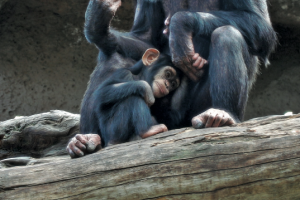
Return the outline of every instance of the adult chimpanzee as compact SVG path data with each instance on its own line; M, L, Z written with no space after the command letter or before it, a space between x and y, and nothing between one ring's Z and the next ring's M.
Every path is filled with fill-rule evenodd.
M129 141L131 139L137 136L144 138L169 130L164 124L157 125L153 122L149 107L154 103L156 98L160 98L167 95L178 87L180 83L180 71L175 69L171 61L170 57L163 55L159 56L159 51L155 49L148 49L145 53L141 61L137 63L131 68L122 68L115 71L107 80L100 84L93 94L92 99L95 98L95 111L98 121L102 147L105 147L109 144L116 144Z
M196 128L204 127L215 127L233 124L242 120L249 92L258 72L258 64L260 58L267 66L269 53L274 49L276 42L276 35L271 25L267 8L266 0L162 0L165 12L168 16L165 22L166 28L164 32L169 38L169 45L173 63L185 73L192 81L188 81L182 84L170 102L163 98L152 107L153 113L159 123L164 123L170 128L192 125Z
M68 144L67 149L71 157L80 156L87 152L93 152L101 143L99 135L98 117L95 111L96 101L92 96L101 83L103 83L106 79L112 75L114 71L120 68L128 68L134 65L137 61L141 59L146 49L153 47L160 50L166 46L167 40L162 34L165 16L163 9L162 2L158 0L137 1L137 12L131 32L127 33L121 33L114 30L110 29L110 23L117 9L121 4L121 0L90 0L86 13L86 18L84 32L88 41L96 45L99 50L98 60L97 65L94 71L91 75L88 87L83 98L81 108L80 131L81 134L77 134Z

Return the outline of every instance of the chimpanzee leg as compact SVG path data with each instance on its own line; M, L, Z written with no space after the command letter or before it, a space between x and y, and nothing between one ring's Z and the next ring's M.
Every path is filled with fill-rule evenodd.
M243 120L244 112L248 97L248 94L253 82L255 81L257 70L258 60L256 56L250 55L247 45L241 33L235 28L231 26L225 26L218 28L212 33L209 57L209 64L210 62L209 71L210 93L212 100L212 107L223 109L230 112L236 120Z
M122 102L114 106L107 111L109 113L104 113L102 112L98 113L99 121L99 126L101 129L101 137L104 142L103 146L105 147L109 144L116 144L129 141L132 137L146 132L152 125L152 119L149 107L147 105L143 99L139 97L135 96L131 96L121 101Z

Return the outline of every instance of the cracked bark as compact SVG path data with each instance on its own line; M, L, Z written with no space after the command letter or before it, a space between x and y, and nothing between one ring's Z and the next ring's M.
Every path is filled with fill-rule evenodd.
M254 119L230 127L214 128L196 130L189 128L174 130L145 139L108 147L96 153L77 159L70 159L64 151L67 142L78 130L78 124L79 116L61 111L52 112L0 122L0 155L2 166L0 170L0 199L165 199L292 199L300 199L300 114L291 116L272 116ZM48 138L46 143L44 137ZM27 165L15 167L17 165Z

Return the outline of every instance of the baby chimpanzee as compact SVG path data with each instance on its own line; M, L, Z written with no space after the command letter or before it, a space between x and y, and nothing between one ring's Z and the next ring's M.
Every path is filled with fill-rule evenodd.
M102 147L105 147L109 144L116 144L128 141L132 138L138 136L145 138L161 132L167 131L167 127L163 124L154 126L155 123L151 115L150 109L149 107L154 104L156 98L160 98L167 95L178 87L180 83L180 77L182 73L178 70L174 68L170 58L165 55L160 55L159 51L155 49L147 49L143 56L142 60L137 63L133 66L129 68L122 68L117 70L105 81L99 85L92 98L97 102L95 106L97 118L99 119L98 124L100 132Z

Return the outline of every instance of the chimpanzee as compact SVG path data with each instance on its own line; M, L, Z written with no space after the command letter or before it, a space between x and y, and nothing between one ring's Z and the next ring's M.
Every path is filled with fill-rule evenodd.
M277 39L269 18L266 0L162 0L164 9L167 16L165 23L166 26L163 32L169 39L169 47L173 63L185 73L190 79L182 83L180 88L175 92L174 96L170 101L166 101L167 98L159 100L152 108L153 114L159 123L165 123L170 129L178 127L193 125L194 128L209 127L216 127L240 122L243 118L249 92L252 86L255 81L258 70L259 58L267 66L269 54L274 50Z
M94 43L101 48L98 60L98 66L91 76L91 80L83 100L81 112L83 120L81 120L81 133L88 135L79 135L70 142L68 150L80 156L86 147L90 152L94 150L96 145L100 143L100 138L95 134L86 133L96 133L94 126L96 118L91 107L93 103L90 99L90 95L105 77L100 74L109 75L117 67L125 67L124 63L134 60L138 60L143 52L149 47L149 43L164 53L170 52L173 63L185 73L190 79L182 82L180 87L176 91L172 98L168 97L161 98L151 107L152 113L159 123L163 123L172 128L192 125L196 128L204 127L213 127L232 124L242 120L249 92L257 74L259 58L267 65L269 55L275 47L276 41L276 35L271 25L267 8L266 0L137 0L136 14L132 31L125 38L108 31L109 23L116 9L120 4L120 0L106 0L98 1L90 1L86 17L86 35L90 42ZM163 17L167 16L165 22L166 28L164 32L168 37L169 43L167 43L161 38ZM114 66L106 69L105 65Z
M155 102L155 99L160 98L167 95L178 87L180 83L180 71L174 68L170 58L163 55L159 56L159 51L155 49L147 49L141 61L137 62L132 68L122 68L115 71L107 80L100 84L93 94L92 97L95 103L95 111L99 126L99 133L101 137L101 141L102 147L106 147L109 144L116 144L129 141L132 138L138 136L145 138L161 132L168 131L167 127L164 124L152 126L156 123L152 122L152 118L149 107Z
M82 156L87 152L92 152L99 148L101 142L98 133L100 132L98 124L99 119L95 111L96 101L92 96L101 83L111 76L115 70L122 68L128 68L132 66L141 59L146 49L154 47L160 50L167 46L167 39L163 36L162 32L164 25L165 14L163 10L162 2L158 0L144 1L139 1L137 4L138 9L135 18L132 30L127 33L121 33L110 28L110 23L116 11L121 4L121 0L90 0L86 11L84 32L86 37L89 42L95 44L99 51L97 66L91 75L88 87L83 98L81 107L80 132L68 143L67 150L71 157Z

